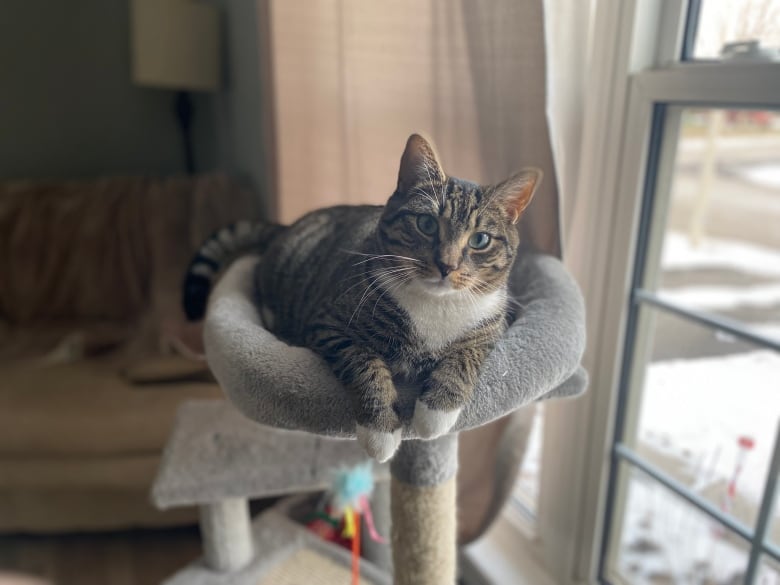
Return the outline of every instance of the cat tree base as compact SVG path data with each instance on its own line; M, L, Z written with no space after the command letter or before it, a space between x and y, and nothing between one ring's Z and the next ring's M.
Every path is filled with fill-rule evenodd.
M313 582L312 575L316 575L318 585L343 585L350 582L350 571L351 561L350 552L342 547L324 541L290 518L288 499L254 519L251 525L251 537L256 549L248 563L238 569L227 571L218 571L209 566L206 557L196 560L165 580L161 585L297 585ZM391 585L391 577L365 558L360 564L361 585Z
M286 502L250 521L248 499L314 492L330 488L333 469L365 462L365 455L355 441L335 440L304 433L294 433L257 425L240 415L230 404L217 400L188 401L180 407L152 489L152 501L160 509L183 506L199 506L203 551L203 558L184 568L165 581L163 585L278 585L274 571L288 561L293 566L320 566L338 576L338 567L350 567L349 552L323 541L300 524L292 520ZM390 585L388 575L370 562L364 562L361 571L367 585ZM374 474L383 484L388 477L388 465L376 465ZM379 521L379 529L387 534L389 528ZM377 514L377 520L388 516Z

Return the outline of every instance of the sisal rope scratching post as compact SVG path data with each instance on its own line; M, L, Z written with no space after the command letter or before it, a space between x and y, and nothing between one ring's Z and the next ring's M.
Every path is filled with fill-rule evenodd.
M391 463L391 514L395 585L453 585L456 573L456 484L458 431L485 425L529 403L545 398L571 396L583 392L588 378L579 364L585 345L584 304L578 287L557 258L539 254L528 254L515 264L510 281L510 289L522 310L484 364L471 400L465 405L451 433L432 441L418 440L408 426L404 430L404 440ZM258 258L243 258L230 267L212 294L204 325L204 338L208 363L230 401L248 418L265 425L335 437L355 438L355 428L349 396L322 359L308 349L286 345L264 329L252 299L252 274ZM398 387L401 417L404 422L411 420L418 389Z
M396 570L395 585L438 584L452 584L456 580L456 475L458 459L457 434L449 434L432 441L408 440L403 442L391 463L391 498L393 566L404 570Z

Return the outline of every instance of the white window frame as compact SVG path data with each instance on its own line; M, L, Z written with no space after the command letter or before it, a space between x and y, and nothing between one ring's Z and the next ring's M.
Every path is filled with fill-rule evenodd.
M604 530L606 494L629 295L655 102L689 103L706 106L763 104L780 108L780 64L676 63L682 44L688 6L687 0L599 0L596 8L589 79L586 95L579 179L574 199L589 202L579 219L581 231L569 238L568 261L585 295L588 314L588 348L584 361L591 379L588 395L575 401L553 401L546 406L537 535L534 539L517 530L518 546L557 584L596 583ZM668 182L671 177L656 175L656 182ZM671 168L669 164L659 164L659 174Z

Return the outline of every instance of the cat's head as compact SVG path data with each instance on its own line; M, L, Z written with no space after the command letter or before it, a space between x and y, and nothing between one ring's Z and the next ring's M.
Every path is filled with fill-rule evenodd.
M491 292L504 286L517 251L520 237L516 225L521 215L531 200L542 174L538 169L525 169L496 185L483 186L445 175L431 144L415 133L409 138L401 161L397 189L388 201L379 224L377 234L379 247L395 270L393 282L415 282L428 292L440 294L466 290L479 294Z

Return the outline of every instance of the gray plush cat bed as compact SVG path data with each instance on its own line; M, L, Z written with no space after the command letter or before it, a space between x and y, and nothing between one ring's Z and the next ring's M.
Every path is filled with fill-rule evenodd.
M483 366L478 384L451 433L432 441L417 440L407 425L402 444L391 463L392 537L395 584L453 584L455 576L455 475L457 468L457 432L484 425L536 400L577 395L586 389L587 377L579 363L585 346L584 305L579 289L560 261L550 256L530 253L522 256L513 269L510 288L517 305L515 320ZM260 424L336 437L355 438L355 427L348 395L324 361L308 349L289 346L264 329L252 298L252 274L258 258L245 258L235 263L226 273L211 296L204 327L206 354L212 371L232 403L245 415ZM399 388L404 422L411 420L416 388Z
M252 298L252 275L257 258L243 258L230 268L213 292L204 327L205 349L210 368L233 404L249 418L265 425L346 438L355 438L355 423L348 394L324 361L308 349L291 346L279 340L264 328ZM516 319L485 363L472 399L465 406L453 430L458 431L483 425L537 399L577 395L585 389L585 371L579 365L585 343L584 307L579 289L560 261L550 256L534 254L522 257L514 268L511 278L511 289L518 306ZM411 419L417 390L409 388L398 388L406 421ZM406 427L403 438L414 439L411 429Z

